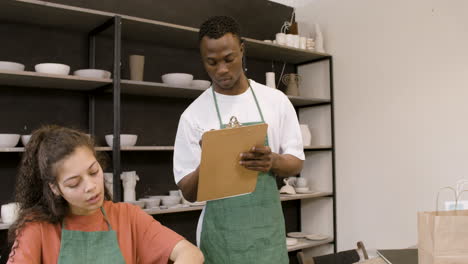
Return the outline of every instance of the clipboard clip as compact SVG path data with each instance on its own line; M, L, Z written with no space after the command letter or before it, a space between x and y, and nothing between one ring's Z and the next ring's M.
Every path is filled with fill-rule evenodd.
M232 116L230 119L229 123L226 126L226 128L238 128L242 126L242 125L237 119L235 116Z

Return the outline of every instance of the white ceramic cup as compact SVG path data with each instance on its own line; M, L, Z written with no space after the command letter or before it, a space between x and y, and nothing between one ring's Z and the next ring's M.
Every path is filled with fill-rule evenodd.
M300 36L298 35L293 35L293 47L298 48L300 48Z
M300 37L300 45L299 45L301 49L306 49L307 47L307 38L305 37Z
M277 33L276 36L276 40L277 44L282 45L286 45L286 34L284 33Z
M303 188L307 187L307 179L300 177L298 177L296 181L295 186L299 188Z
M295 36L297 35L290 34L286 34L286 45L290 47L294 47L295 45Z
M16 219L18 215L18 211L19 207L18 203L9 203L1 206L1 218L4 224L9 224L13 223Z
M276 88L275 77L275 73L273 72L266 72L266 86L273 88Z

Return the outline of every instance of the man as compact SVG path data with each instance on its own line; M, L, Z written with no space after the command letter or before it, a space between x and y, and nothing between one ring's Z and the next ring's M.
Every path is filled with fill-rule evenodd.
M295 110L287 97L279 91L247 79L242 66L244 47L237 22L229 17L219 16L211 18L202 24L199 34L200 52L205 69L212 80L212 87L199 96L185 111L181 116L175 142L174 159L174 170L175 180L186 199L192 201L196 200L201 152L200 142L203 132L222 128L228 123L231 116L235 116L243 125L247 125L264 122L268 124L267 145L260 147L253 147L248 153L241 153L240 163L248 169L259 172L256 188L253 193L245 195L212 201L208 201L201 215L197 230L197 242L205 256L205 263L240 264L256 263L257 264L288 263L288 258L285 237L284 219L274 175L284 177L298 174L302 168L304 156L301 134Z

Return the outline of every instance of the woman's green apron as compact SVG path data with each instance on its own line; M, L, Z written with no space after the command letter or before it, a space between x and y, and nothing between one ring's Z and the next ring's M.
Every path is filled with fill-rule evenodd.
M118 244L116 233L112 228L108 220L104 209L101 207L102 212L109 229L109 231L103 231L89 232L69 230L65 230L65 222L62 223L61 242L60 253L58 261L59 264L81 264L85 263L104 264L126 264Z

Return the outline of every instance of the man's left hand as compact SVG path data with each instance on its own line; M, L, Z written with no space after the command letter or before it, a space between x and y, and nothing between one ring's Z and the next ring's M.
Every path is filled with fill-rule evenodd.
M245 152L240 154L240 164L246 168L251 170L265 172L269 172L272 168L276 157L275 155L268 146L262 146L258 147L253 147L249 152Z

